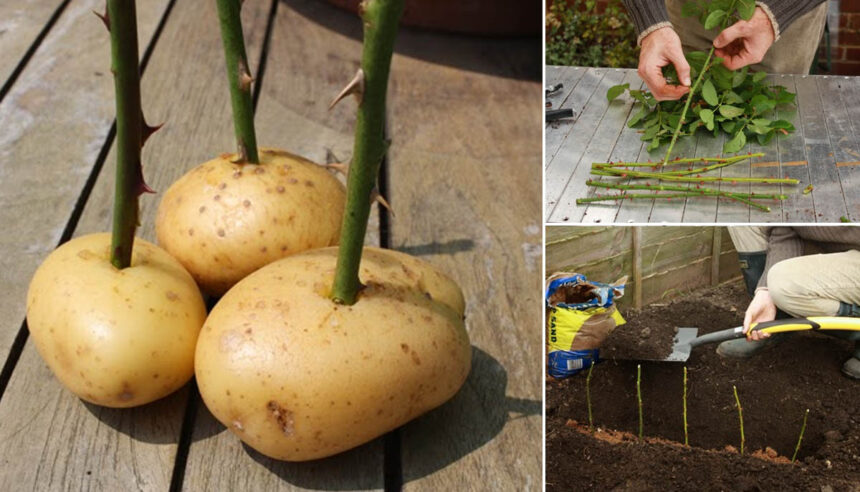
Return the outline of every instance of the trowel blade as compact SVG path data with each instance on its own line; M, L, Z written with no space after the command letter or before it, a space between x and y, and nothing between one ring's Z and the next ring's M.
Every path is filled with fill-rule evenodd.
M698 332L697 328L682 327L678 329L673 341L673 352L663 360L683 362L690 358L691 348L690 342L697 337Z

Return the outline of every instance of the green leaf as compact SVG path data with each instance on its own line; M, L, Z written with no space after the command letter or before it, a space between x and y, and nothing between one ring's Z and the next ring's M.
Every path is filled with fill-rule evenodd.
M651 142L646 149L650 152L657 149L660 145L660 139L656 139L652 141Z
M721 124L721 128L727 133L732 134L736 125L736 122L732 121L728 121Z
M733 91L728 91L724 93L724 102L728 104L741 104L745 101L742 97Z
M739 71L734 71L732 78L732 88L739 87L745 80L747 75L748 67L744 67Z
M795 102L796 94L783 90L777 94L776 103L779 104L792 104Z
M756 94L750 101L750 105L754 108L757 113L761 114L773 109L777 103L772 99L768 98L765 94Z
M735 153L741 150L746 144L746 139L745 135L743 131L739 131L735 136L724 145L723 150L724 153Z
M714 130L714 114L712 110L708 109L704 109L700 111L699 116L706 126L707 130Z
M710 30L714 28L719 26L726 17L726 11L718 9L711 12L705 20L704 27L706 30Z
M619 96L626 90L629 88L629 82L624 84L618 85L612 87L607 91L606 96L608 101L611 102Z
M744 20L750 20L754 13L756 5L755 4L755 0L737 0L737 10L740 17Z
M757 72L753 74L752 79L754 83L758 83L760 82L767 77L767 73L763 71L759 72Z
M704 64L707 58L708 53L703 51L692 51L684 54L687 61L692 67L701 68Z
M756 134L756 138L759 144L764 146L768 144L773 138L776 132L772 131L771 132L764 134Z
M777 120L770 123L770 127L774 129L782 129L787 131L790 133L795 131L794 125L790 122L786 120Z
M761 125L751 124L746 127L757 134L765 134L772 131L774 130L765 125Z
M655 116L645 120L643 124L643 128L648 128L655 125L659 123L659 118Z
M655 138L661 127L656 125L648 128L646 130L641 138L642 141L649 141Z
M720 103L714 86L710 79L708 79L703 83L702 90L702 96L709 106L716 106Z
M642 106L639 112L635 115L628 121L627 126L631 128L635 126L640 120L649 114L650 110L647 106Z
M742 115L745 111L741 108L734 106L724 104L719 107L719 113L728 118L733 118Z

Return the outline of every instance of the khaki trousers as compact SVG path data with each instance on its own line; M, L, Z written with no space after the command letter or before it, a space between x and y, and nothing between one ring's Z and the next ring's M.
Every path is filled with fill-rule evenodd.
M828 1L822 4L798 18L785 30L781 34L780 38L769 49L762 62L751 66L753 70L776 74L807 74L814 60L825 25ZM686 0L666 0L671 23L678 34L685 50L709 50L715 37L720 33L718 29L706 31L697 18L681 16L681 7Z
M795 317L820 316L832 316L837 314L840 302L860 305L860 251L850 250L837 253L807 255L784 260L772 266L768 273L767 282L769 292L777 307ZM743 253L761 252L766 251L767 243L762 227L748 226L735 226L728 229L737 250Z

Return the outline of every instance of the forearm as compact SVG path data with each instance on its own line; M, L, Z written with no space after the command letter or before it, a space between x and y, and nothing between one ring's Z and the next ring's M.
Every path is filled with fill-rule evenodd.
M764 10L771 22L774 30L775 39L778 40L781 33L785 31L796 19L815 8L823 2L823 0L760 0L755 3Z
M764 272L758 284L758 289L767 287L767 276L770 269L775 264L787 259L803 255L803 241L797 233L792 227L770 227L765 233L767 237L767 257Z
M622 1L634 23L638 35L637 40L637 44L641 44L641 40L651 32L661 27L670 26L668 12L666 7L665 0L622 0Z

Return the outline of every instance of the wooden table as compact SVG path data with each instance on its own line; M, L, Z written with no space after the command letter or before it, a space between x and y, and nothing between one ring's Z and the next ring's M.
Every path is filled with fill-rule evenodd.
M410 490L539 490L542 479L541 397L542 393L541 297L540 125L539 40L490 40L402 30L393 63L388 129L393 142L385 170L385 191L397 215L372 226L368 241L416 254L453 275L464 289L468 300L467 325L473 345L473 369L464 387L452 401L387 436L330 459L296 464L272 461L247 448L210 415L192 383L171 396L142 408L116 410L87 405L59 385L28 339L25 317L25 294L31 276L45 255L72 236L109 230L114 170L113 127L113 83L109 68L109 35L91 11L103 9L104 0L32 0L0 4L0 222L4 232L0 243L0 490L283 490L306 489L361 490L403 485ZM282 147L320 162L347 159L351 153L355 103L348 101L327 112L328 102L351 77L360 62L360 19L317 0L248 0L243 9L249 57L258 79L257 131L261 144ZM151 187L162 191L191 167L235 147L214 2L148 0L137 2L143 67L143 104L148 121L167 123L144 147L144 172ZM153 223L159 195L143 196L141 237L154 240Z
M764 212L740 203L697 197L684 200L629 200L576 205L575 199L593 195L595 190L586 186L592 162L662 160L666 151L665 145L651 153L647 152L638 129L627 128L626 121L639 107L627 94L608 104L605 95L608 87L628 82L631 88L645 87L635 70L623 69L547 66L546 85L564 83L564 89L547 98L554 108L573 108L576 118L546 124L545 214L550 223L653 223L840 222L841 217L860 222L860 119L860 77L772 75L767 79L797 94L797 108L779 107L778 118L791 120L797 129L794 134L773 139L766 147L750 142L746 151L766 155L722 169L722 177L786 177L799 179L797 186L782 185L781 192L789 196L786 201L769 203L772 212ZM724 136L717 138L700 131L696 136L678 139L673 156L712 156L721 154ZM780 192L779 186L743 185L723 182L720 189L771 193ZM802 194L808 184L814 185L812 193Z

